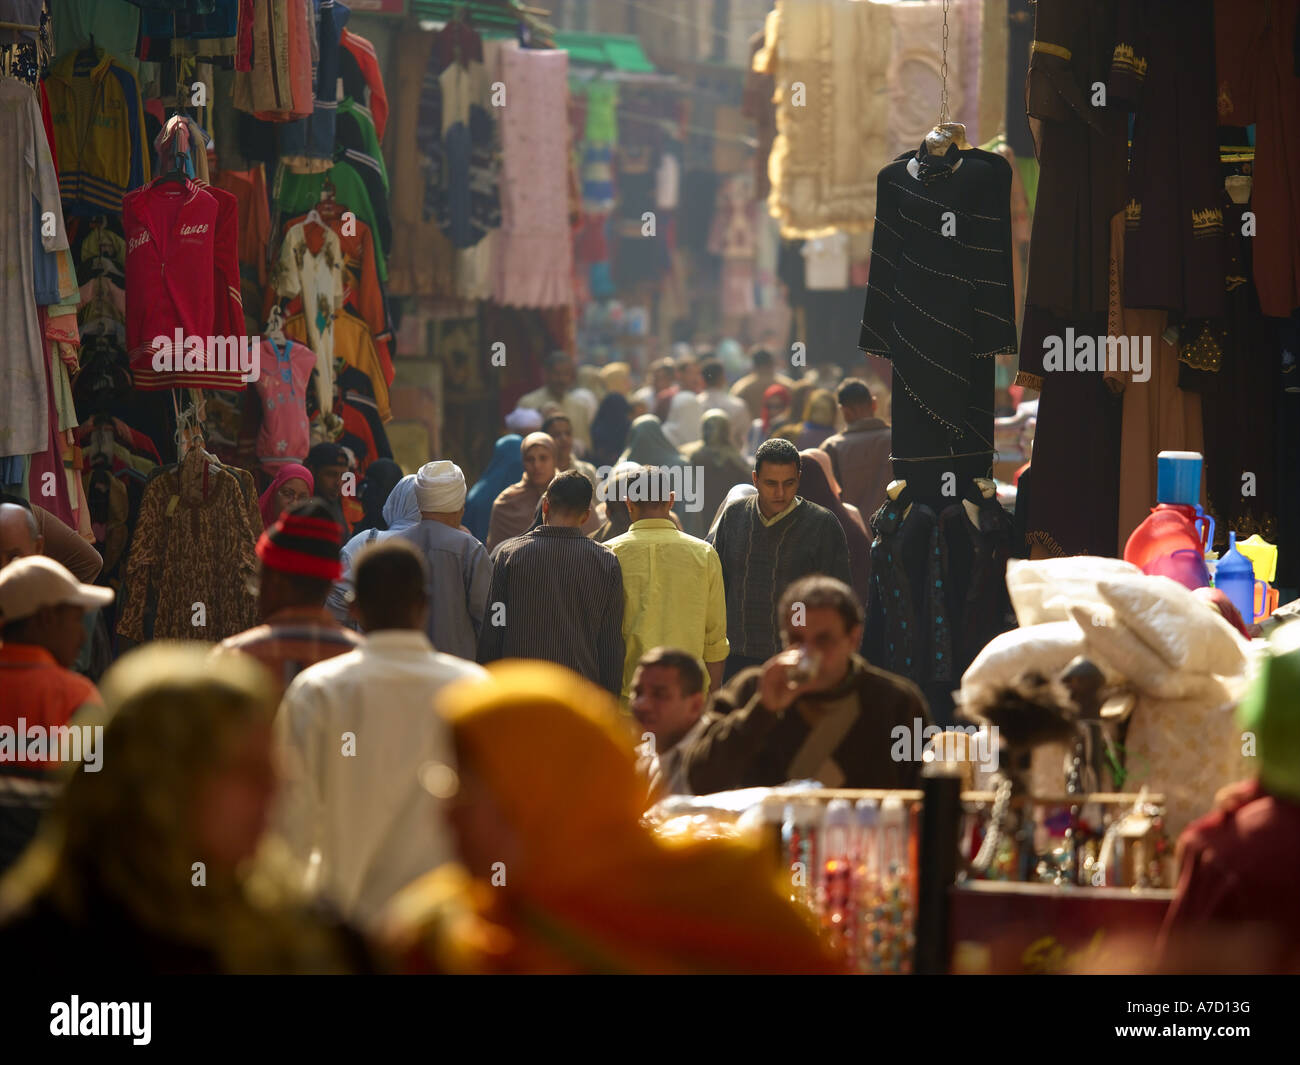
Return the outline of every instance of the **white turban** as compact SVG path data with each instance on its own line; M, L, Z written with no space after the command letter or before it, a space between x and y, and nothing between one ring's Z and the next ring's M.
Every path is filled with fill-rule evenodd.
M541 429L544 420L541 412L530 408L517 408L505 417L506 427L513 433L524 435Z
M462 470L448 459L426 463L416 474L415 493L421 513L456 513L464 506L466 495L466 483Z

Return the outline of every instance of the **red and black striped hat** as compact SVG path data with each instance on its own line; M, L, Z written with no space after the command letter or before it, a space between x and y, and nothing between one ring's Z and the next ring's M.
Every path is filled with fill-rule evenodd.
M256 547L257 555L264 565L284 573L327 580L338 580L342 575L342 565L338 554L342 529L329 515L328 508L316 501L305 501L284 512L260 537Z

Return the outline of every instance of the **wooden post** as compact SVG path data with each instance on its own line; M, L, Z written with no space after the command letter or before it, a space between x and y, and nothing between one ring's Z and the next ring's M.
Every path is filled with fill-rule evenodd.
M923 802L919 851L915 917L916 925L913 972L917 974L945 974L949 967L949 892L956 879L961 815L961 778L957 775L927 775L923 780Z

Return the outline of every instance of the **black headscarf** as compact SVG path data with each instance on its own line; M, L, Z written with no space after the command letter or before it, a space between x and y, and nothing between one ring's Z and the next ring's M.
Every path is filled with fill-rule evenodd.
M394 461L386 459L378 459L368 466L359 496L364 512L364 517L354 530L354 534L372 529L383 531L387 530L388 524L383 516L383 507L392 491L404 475L401 467Z
M615 465L625 446L631 422L630 405L626 397L616 392L611 392L601 401L590 428L592 447L588 460L598 467Z

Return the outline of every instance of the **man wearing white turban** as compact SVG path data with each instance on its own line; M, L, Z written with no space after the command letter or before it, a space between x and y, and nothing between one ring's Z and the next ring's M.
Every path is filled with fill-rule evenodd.
M505 417L505 424L510 433L517 433L522 436L541 430L544 418L540 410L522 407L517 407Z
M426 558L429 583L426 589L429 605L427 635L437 651L474 661L478 637L486 612L492 569L485 547L473 536L460 527L465 508L466 484L462 470L448 459L426 463L416 474L414 489L421 521L395 534L413 544Z

